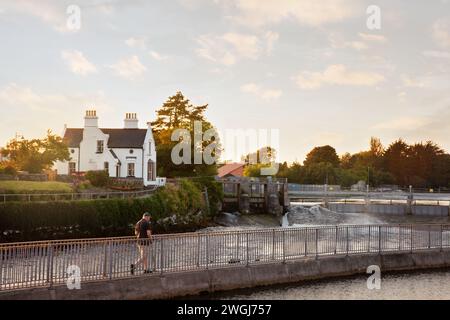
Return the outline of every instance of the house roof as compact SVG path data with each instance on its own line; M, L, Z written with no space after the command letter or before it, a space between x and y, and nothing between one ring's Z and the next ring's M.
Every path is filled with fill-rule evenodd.
M229 163L231 164L226 164L218 169L218 177L220 177L221 178L233 173L235 171L244 167L246 165L243 163Z
M99 129L104 133L109 135L108 148L142 148L144 144L147 129ZM83 137L83 129L75 128L67 128L63 139L67 143L69 147L79 147Z

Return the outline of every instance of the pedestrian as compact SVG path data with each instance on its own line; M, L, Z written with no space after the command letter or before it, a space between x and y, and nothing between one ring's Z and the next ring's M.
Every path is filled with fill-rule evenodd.
M151 249L152 240L151 223L151 216L149 212L145 212L141 220L136 224L135 229L135 234L137 238L137 244L139 252L139 259L135 263L130 265L130 274L134 275L136 268L141 264L143 264L144 273L147 274L152 273L152 271L148 266L148 254Z

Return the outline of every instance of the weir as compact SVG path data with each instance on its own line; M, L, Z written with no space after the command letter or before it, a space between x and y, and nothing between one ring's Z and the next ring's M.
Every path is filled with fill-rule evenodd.
M254 178L237 177L231 178L219 179L223 186L224 193L223 208L226 212L238 211L243 214L254 213L267 213L279 216L286 212L290 204L288 189L288 183L287 179L279 178Z

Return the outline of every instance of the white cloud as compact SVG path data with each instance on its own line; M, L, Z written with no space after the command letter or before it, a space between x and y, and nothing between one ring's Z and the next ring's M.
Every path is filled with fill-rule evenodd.
M377 35L362 33L358 34L359 39L350 41L346 40L343 36L336 33L330 33L329 40L331 44L332 48L351 48L359 51L368 49L370 44L377 43L384 43L388 40L383 35Z
M146 45L146 41L145 37L131 37L125 41L126 45L133 48L145 49Z
M439 58L450 59L450 52L441 51L437 51L429 50L428 51L424 51L422 54L427 57L435 58Z
M402 82L405 87L409 87L422 88L427 86L427 85L423 78L422 79L418 78L413 78L407 75L402 75L401 78Z
M282 96L282 91L277 89L265 89L258 85L254 83L248 83L246 84L241 86L241 91L245 93L249 93L257 96L265 100L268 100L277 99Z
M119 61L115 64L110 67L114 70L116 74L124 78L129 80L133 80L143 75L147 70L147 69L140 61L138 57L135 55L128 58L125 58Z
M4 87L0 88L0 111L2 115L2 126L0 126L0 141L6 141L12 137L17 130L27 137L38 137L44 135L47 129L52 129L56 134L61 134L64 124L68 121L74 121L71 125L82 125L82 117L83 113L86 108L94 108L104 114L111 113L112 108L106 97L105 93L100 91L89 93L77 93L72 91L70 94L63 93L57 89L57 93L47 92L14 83L10 83Z
M272 54L270 53L274 50L273 49L275 42L277 42L279 38L279 34L275 32L271 31L268 31L265 35L266 45L266 49L268 54Z
M4 12L9 12L29 15L37 18L49 25L59 32L63 33L72 31L67 26L67 14L66 16L67 5L53 1L47 0L34 1L26 0L16 0L2 3Z
M358 86L371 86L379 84L385 80L383 76L377 73L369 72L364 72L350 71L343 65L340 64L328 66L326 70L322 72L313 72L305 71L293 78L301 89L317 89L324 85L335 85Z
M61 55L69 67L72 72L78 75L86 76L87 74L97 73L97 69L95 65L88 61L85 57L82 52L74 50L70 51L62 51Z
M168 57L160 54L161 53L159 53L155 51L150 51L149 53L152 58L159 61L163 61L168 59Z
M351 0L322 0L318 1L302 0L232 0L231 3L237 9L238 13L230 18L241 24L253 27L260 27L269 24L275 24L285 19L291 19L302 25L317 26L328 23L339 22L365 10L358 10L359 5L357 1ZM230 0L221 0L225 5L229 5Z
M278 40L279 36L277 33L270 31L260 38L260 37L250 34L234 33L227 33L219 36L208 34L210 35L203 35L197 38L197 42L199 46L196 50L196 52L199 56L208 60L228 66L235 64L238 60L246 59L255 60L259 58L264 51L268 54L273 50L274 43Z
M428 125L431 121L430 119L421 117L403 117L397 119L391 120L377 124L372 128L378 130L392 130L413 131L419 128Z
M450 20L439 19L433 24L432 29L433 38L438 45L442 47L450 47Z
M384 43L387 41L386 37L382 35L368 34L364 33L360 33L358 34L361 39L365 41Z

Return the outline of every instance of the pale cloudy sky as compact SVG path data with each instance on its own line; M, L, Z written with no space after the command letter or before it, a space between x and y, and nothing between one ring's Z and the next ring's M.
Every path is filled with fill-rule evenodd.
M292 0L171 0L163 1L124 0L0 0L0 146L18 132L28 137L43 136L48 127L61 134L64 124L74 127L82 126L84 109L97 108L102 127L121 127L125 112L137 112L142 124L155 118L155 109L179 89L196 104L210 103L208 117L222 131L229 129L280 129L280 155L283 160L301 160L314 145L332 144L340 153L364 150L371 136L380 137L385 144L401 136L410 142L432 139L450 152L450 0L324 0L320 1ZM381 30L369 30L366 25L367 16L366 9L370 4L381 7ZM75 31L67 29L67 7L72 4L81 7L81 30Z

